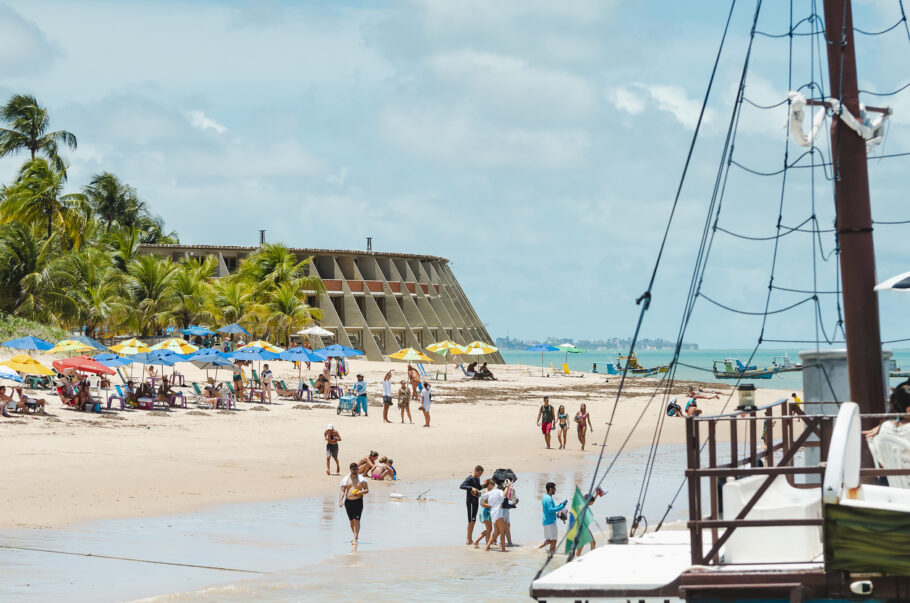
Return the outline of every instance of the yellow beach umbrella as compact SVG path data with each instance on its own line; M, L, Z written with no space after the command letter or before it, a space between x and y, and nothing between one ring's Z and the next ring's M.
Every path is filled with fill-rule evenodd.
M389 355L389 358L411 361L430 362L434 362L431 358L416 349L409 347L401 350L393 354Z
M149 352L150 348L145 344L136 338L132 338L114 346L109 347L112 351L125 356L135 355L136 354Z
M438 342L426 346L426 349L431 352L445 356L448 353L457 354L464 353L464 348L458 344L449 340L446 340Z
M474 341L466 346L463 353L467 355L482 355L491 354L497 352L498 348L481 341Z
M20 354L0 364L19 372L30 375L38 375L45 376L54 374L54 372L46 367L37 360L28 355Z
M263 340L256 340L245 345L238 349L241 350L252 348L259 348L269 352L278 353L285 351L285 349Z
M152 346L148 349L151 351L160 350L168 350L178 354L191 354L199 349L198 347L181 338L170 338Z
M92 352L96 351L94 348L80 341L68 339L64 339L59 342L52 348L43 352L44 354L67 353L75 353Z

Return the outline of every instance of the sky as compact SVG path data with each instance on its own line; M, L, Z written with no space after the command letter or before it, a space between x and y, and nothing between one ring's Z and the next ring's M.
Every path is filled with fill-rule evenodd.
M730 4L613 0L485 0L369 2L231 2L0 1L0 99L16 93L33 93L50 112L53 127L77 134L78 150L65 152L72 192L100 171L112 171L131 186L185 243L255 245L261 228L269 239L297 247L363 249L369 235L376 250L445 256L492 336L597 338L631 336L670 211ZM642 335L675 340L746 52L755 4L739 1L704 120L657 277ZM718 233L701 291L724 305L751 312L764 309L775 242L747 241ZM788 39L757 36L746 77L746 96L760 104L775 104L812 79L828 84L808 36L794 38L792 74ZM719 225L734 232L760 238L775 234L782 179L730 169ZM794 289L835 289L832 235L795 232L779 241L774 283ZM787 107L763 111L747 106L739 121L733 159L762 172L780 169L786 144ZM882 36L858 36L860 88L891 91L910 80L908 33L900 27ZM700 299L685 338L706 347L749 347L757 341L762 319L729 312ZM833 191L820 170L789 170L782 223L794 226L814 213L823 229L833 223ZM903 192L910 158L870 160L874 219L910 219ZM904 225L876 228L878 280L907 270ZM765 338L816 339L815 309L808 303L767 319ZM895 107L884 153L909 151L910 92L869 103ZM910 297L892 293L879 296L884 340L910 337L905 315ZM872 32L900 19L898 2L856 2L855 26ZM786 32L790 21L784 3L765 3L757 28L768 33ZM824 295L818 312L829 336L836 323L835 295ZM803 294L775 291L769 308L784 308L807 296ZM0 159L0 182L10 182L24 158ZM795 21L810 13L812 1L798 0ZM804 151L790 142L791 161Z

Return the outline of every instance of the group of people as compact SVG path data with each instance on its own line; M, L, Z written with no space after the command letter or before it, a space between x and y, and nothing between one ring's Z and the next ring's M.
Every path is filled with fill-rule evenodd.
M425 421L424 427L430 427L430 410L432 402L431 385L426 381L421 382L418 371L410 363L407 370L408 381L401 379L397 394L397 403L401 418L403 424L406 414L410 424L413 424L410 407L411 400L419 401L419 409L423 412ZM388 418L389 411L393 405L392 370L389 370L385 375L382 382L383 410L383 422L388 423L393 422Z
M501 551L505 552L507 546L513 546L511 534L510 509L515 508L519 501L511 479L505 479L499 484L493 479L488 479L481 483L480 479L485 471L481 465L477 465L472 473L461 483L460 488L466 492L466 502L468 522L466 544L479 548L480 541L485 539L485 551L489 551L498 541ZM485 530L474 540L473 534L479 512Z
M467 377L472 379L485 380L496 380L496 379L488 367L487 363L485 362L478 368L478 362L475 361L468 365L465 371Z
M699 389L697 391L693 385L688 388L688 398L684 408L680 406L675 396L669 399L666 409L666 414L671 417L700 416L703 411L698 408L697 400L702 399L719 399L719 391Z
M555 424L557 431L557 437L559 444L559 449L565 449L567 444L567 438L569 419L565 406L561 405L556 409L549 403L549 398L545 396L537 416L537 425L541 427L547 449L551 449L551 435ZM587 410L586 404L582 403L578 411L572 419L576 425L577 436L583 452L585 450L586 436L589 429L593 433L593 426L590 414Z
M45 413L46 400L25 395L22 386L13 387L12 394L7 394L7 387L0 385L0 413L4 417L12 417L7 411L9 405L11 410L14 405L16 412L26 413L30 410L43 414ZM14 396L19 396L17 400Z

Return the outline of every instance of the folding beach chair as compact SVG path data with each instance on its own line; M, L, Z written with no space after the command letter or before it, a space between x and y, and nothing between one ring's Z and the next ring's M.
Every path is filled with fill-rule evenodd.
M570 370L567 364L563 363L562 366L563 374L566 376L576 377L580 378L584 376L585 375L577 374L573 374Z
M116 370L118 375L121 379L124 385L127 384L128 380L126 376L124 374L121 369L121 367L116 367Z
M427 379L429 379L429 374L425 368L422 363L417 363L416 366L421 376Z
M259 388L261 385L260 379L255 369L252 369L252 377L253 383L256 388Z
M552 372L553 370L553 375L556 376L564 376L564 375L563 371L559 371L554 365L551 361L550 364Z

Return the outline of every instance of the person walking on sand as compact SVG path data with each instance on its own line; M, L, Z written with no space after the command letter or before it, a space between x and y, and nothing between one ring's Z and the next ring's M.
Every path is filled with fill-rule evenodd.
M479 547L480 540L486 538L485 542L488 547L491 540L491 536L493 531L493 527L491 515L491 506L489 502L489 494L495 487L495 482L491 479L487 479L483 485L483 490L480 497L480 521L486 526L484 530L473 543L475 549Z
M484 470L481 465L477 465L472 474L465 478L459 488L466 491L466 502L468 522L467 527L467 535L466 544L470 545L473 541L473 534L479 506L479 499L482 487L480 480Z
M408 379L410 383L412 388L412 392L411 397L416 400L418 397L418 385L420 381L420 377L419 373L416 368L409 363L407 369Z
M421 393L421 409L423 412L425 419L425 423L424 427L430 427L430 411L431 401L430 384L427 382L423 382L423 390Z
M344 506L349 520L353 536L352 544L356 545L358 541L362 514L363 510L363 496L369 492L369 483L364 479L362 479L358 473L358 465L355 461L349 464L350 473L344 477L340 484L339 507Z
M337 430L335 430L334 425L330 423L324 433L324 438L327 442L326 447L326 471L327 475L330 475L330 461L334 459L336 466L336 473L340 474L340 468L338 460L339 448L338 442L340 442L342 438Z
M271 386L273 374L268 364L264 364L261 379L263 394L264 399L269 403L272 403Z
M558 409L557 415L558 427L557 425L558 433L559 449L565 449L567 441L568 415L563 404Z
M493 532L485 547L485 551L489 551L492 544L498 539L500 544L501 552L506 552L505 522L503 515L503 509L504 495L503 491L494 486L487 494L487 502L490 508L490 515L493 528Z
M583 403L574 418L577 425L577 435L581 446L581 450L584 451L585 447L587 429L589 428L593 434L593 427L590 416L586 409L586 404Z
M388 418L388 414L392 404L392 390L391 381L392 371L390 370L385 375L382 382L383 398L383 421L386 423L392 423Z
M551 437L551 433L554 421L554 408L550 405L548 397L544 395L542 407L540 406L537 418L537 425L541 427L544 437L547 449L550 449Z
M361 413L361 408L363 412L363 416L368 416L367 399L367 386L363 374L357 374L356 379L357 379L353 386L353 390L356 397L356 414L358 417Z
M545 486L545 494L542 499L542 522L545 540L538 548L542 548L549 545L549 552L554 553L558 538L558 531L556 523L557 513L565 508L568 501L566 500L556 506L553 497L556 491L556 486L554 482L548 482Z
M410 392L406 380L401 380L400 384L400 388L398 392L398 404L401 414L401 422L403 425L405 413L407 414L410 424L414 424L412 418L410 411Z

